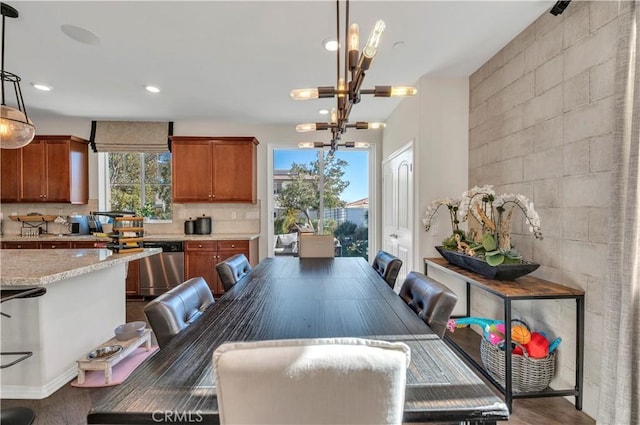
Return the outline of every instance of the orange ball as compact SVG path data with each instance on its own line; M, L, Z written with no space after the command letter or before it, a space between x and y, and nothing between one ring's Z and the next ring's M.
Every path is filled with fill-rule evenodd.
M531 334L529 330L525 327L520 325L512 326L511 335L511 339L514 341L524 345L529 343L531 339Z

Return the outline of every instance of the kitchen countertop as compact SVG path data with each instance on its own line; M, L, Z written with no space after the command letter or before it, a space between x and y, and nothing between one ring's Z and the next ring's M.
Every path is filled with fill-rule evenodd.
M149 241L168 240L179 240L183 241L192 240L253 240L259 238L260 234L246 233L241 234L220 234L198 235L174 234L145 234L144 239ZM24 241L84 241L111 241L110 237L99 237L91 235L64 235L60 236L52 234L44 234L37 237L25 237L17 235L4 235L0 237L0 241L6 242L13 241L21 242Z
M42 286L123 263L161 253L161 248L145 248L142 252L128 253L116 253L107 249L44 249L0 250L0 286Z

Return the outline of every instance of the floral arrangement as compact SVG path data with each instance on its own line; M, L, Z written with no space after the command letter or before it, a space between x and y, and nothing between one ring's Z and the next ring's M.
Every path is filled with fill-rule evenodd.
M423 221L427 232L430 228L432 220L440 206L447 206L450 213L452 228L452 235L443 241L443 248L485 259L487 263L493 266L505 263L522 263L522 257L518 251L511 246L510 234L511 222L514 209L518 207L522 212L529 225L529 230L536 239L542 239L541 223L540 218L533 205L526 197L520 194L503 194L497 197L491 185L486 185L481 187L477 186L463 193L460 199L445 198L432 202L427 209ZM459 222L468 220L470 215L476 219L481 228L479 234L474 228L466 232L459 230Z

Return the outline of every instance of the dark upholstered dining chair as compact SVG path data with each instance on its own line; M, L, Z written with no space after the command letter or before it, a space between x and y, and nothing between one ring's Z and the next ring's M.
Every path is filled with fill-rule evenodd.
M389 286L393 289L400 269L403 263L400 259L382 250L379 250L373 262L372 266L377 273L386 281Z
M441 338L443 337L451 314L457 302L457 295L446 286L427 276L418 272L412 271L407 276L401 288L399 295L437 335Z
M251 267L247 258L244 254L236 254L221 262L216 265L217 272L225 291L229 290L242 278L251 271Z
M144 312L161 348L168 344L171 339L200 317L204 311L214 304L214 298L206 281L201 277L195 277L184 282L145 305Z

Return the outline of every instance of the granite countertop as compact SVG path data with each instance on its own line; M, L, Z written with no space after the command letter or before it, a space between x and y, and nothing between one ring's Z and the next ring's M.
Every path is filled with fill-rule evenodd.
M172 234L149 234L145 233L144 239L149 241L168 240L176 240L180 241L195 240L253 240L259 238L259 234L248 233L238 234L220 234L198 235ZM4 235L0 237L0 241L12 242L15 241L19 242L26 241L66 241L70 242L75 241L111 241L111 238L103 236L85 235L64 235L44 234L37 237L25 237L17 235Z
M128 253L116 253L107 249L57 249L53 250L45 249L0 250L0 283L3 287L16 286L42 286L123 263L161 253L161 248L145 248L142 252Z

